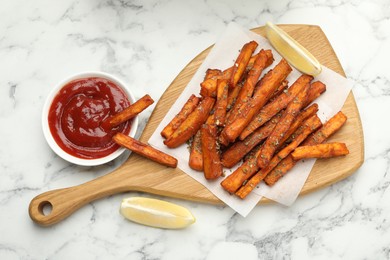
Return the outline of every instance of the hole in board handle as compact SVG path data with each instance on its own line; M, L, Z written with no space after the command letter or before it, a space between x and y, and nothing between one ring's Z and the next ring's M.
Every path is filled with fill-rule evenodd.
M52 204L48 201L42 201L39 205L38 209L41 214L45 216L46 216L50 215L53 209L53 208Z

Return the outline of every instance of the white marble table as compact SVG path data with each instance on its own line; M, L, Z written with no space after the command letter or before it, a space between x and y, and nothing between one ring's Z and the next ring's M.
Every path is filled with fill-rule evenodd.
M0 259L235 259L368 259L390 259L390 176L389 172L390 126L387 113L390 109L390 72L388 62L390 55L390 7L388 1L251 1L238 4L234 1L108 1L42 1L2 0L0 7ZM43 137L40 118L43 103L53 85L68 75L85 70L99 70L114 74L130 84L137 98L149 92L156 101L181 69L202 50L212 44L230 20L248 28L260 26L269 20L278 23L298 23L319 25L327 35L337 54L346 73L354 82L353 90L361 114L365 138L365 163L354 175L334 185L298 199L293 206L268 205L256 207L245 219L227 207L208 205L166 198L189 208L197 218L197 222L187 229L178 231L155 229L125 221L118 211L121 199L135 195L158 197L146 194L129 193L113 196L87 205L59 224L46 228L35 225L30 219L27 211L30 200L36 195L49 190L76 185L105 174L118 165L121 160L102 167L84 168L71 165L59 158L50 150ZM153 108L151 108L142 115L141 131Z

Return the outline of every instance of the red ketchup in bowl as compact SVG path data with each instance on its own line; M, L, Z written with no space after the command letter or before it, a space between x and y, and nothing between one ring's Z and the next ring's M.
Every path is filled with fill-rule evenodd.
M118 132L129 134L132 120L126 122L114 128L110 129L102 127L102 123L107 119L129 106L130 102L125 92L115 83L107 79L98 77L89 77L71 81L62 87L54 98L49 110L48 116L48 120L50 131L55 141L65 152L76 157L86 159L95 159L105 157L120 148L111 138Z

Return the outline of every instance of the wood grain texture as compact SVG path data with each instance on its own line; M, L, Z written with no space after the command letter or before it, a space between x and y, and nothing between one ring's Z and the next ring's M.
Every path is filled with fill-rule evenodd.
M30 203L29 212L31 219L41 225L45 226L54 224L65 218L84 205L99 198L127 191L140 191L160 195L207 203L219 204L223 203L202 185L177 168L173 169L158 164L137 155L133 153L123 165L111 173L86 183L74 187L46 192L34 198ZM345 126L328 141L345 142L350 152L349 156L324 160L317 160L300 194L301 195L309 193L341 180L351 175L360 167L364 160L364 143L362 128L358 110L352 93L350 93L342 110L347 115L348 120ZM304 25L279 25L288 33L311 52L322 64L344 76L344 72L337 57L325 35L318 26ZM140 139L143 143L148 140L164 116L188 83L211 49L211 46L193 59L180 73L167 89L156 106ZM45 216L42 209L45 204L52 204L52 210L50 214ZM264 28L260 27L252 30L264 36L265 32ZM259 203L270 202L264 198Z

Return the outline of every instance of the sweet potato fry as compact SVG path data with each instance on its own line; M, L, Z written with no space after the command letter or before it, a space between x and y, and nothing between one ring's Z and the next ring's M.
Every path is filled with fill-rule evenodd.
M274 68L267 72L267 73L260 81L259 86L254 93L254 99L266 96L268 100L269 99L275 91L282 83L287 77L292 70L291 66L288 63L285 59L281 59L281 60Z
M345 115L340 111L330 119L318 130L314 133L309 136L302 144L302 146L313 145L319 144L323 142L332 135L339 129L343 126L347 119ZM282 177L298 162L293 159L291 153L279 163L277 167L276 167L264 178L264 182L271 187L275 183Z
M257 82L260 76L264 69L271 65L274 60L271 50L264 50L262 49L258 54L252 66L249 70L243 88L240 93L239 96L240 102L241 102L245 103L249 96L250 97L251 97L254 91Z
M118 144L140 155L150 159L156 162L173 168L177 167L177 159L167 154L152 147L137 140L126 135L121 133L117 133L113 138L114 141Z
M184 105L181 110L170 122L162 131L161 134L164 138L169 138L172 134L188 116L193 111L194 111L198 104L200 100L200 98L196 97L193 93Z
M220 145L224 146L222 147L227 147L229 145L229 141L228 141L221 135L220 134L217 138L218 141Z
M217 98L215 106L214 116L215 124L218 126L224 125L226 116L227 105L228 99L227 101L228 95L228 88L229 88L227 80L218 80L217 93Z
M238 111L242 105L248 102L251 98L256 84L263 70L271 64L273 61L272 51L268 50L266 51L262 49L259 53L252 67L249 71L246 79L244 84L240 90L236 101L229 115L227 123L229 123L233 121L235 117L238 113Z
M307 84L298 94L288 105L282 117L279 122L265 142L261 150L261 154L259 157L257 162L260 168L265 168L273 156L276 150L280 145L281 140L285 136L293 121L299 112L302 107L303 103L306 100L308 88L311 85Z
M303 142L302 146L304 146L320 144L323 142L336 132L343 126L347 119L347 117L340 111L337 113L324 124L323 127L311 135Z
M296 162L297 161L293 160L291 154L290 154L279 163L264 179L264 181L268 186L272 186L282 177L292 168L295 166Z
M215 125L215 114L210 114L207 119L205 123L209 125Z
M293 100L297 95L314 77L307 75L303 75L297 79L289 89L281 94L271 102L264 106L243 131L240 135L240 139L243 140L256 129L262 125L266 122L273 116L281 110L287 107L291 100Z
M227 111L229 111L230 112L234 105L237 99L239 93L244 83L245 83L246 77L248 73L247 72L252 68L255 61L259 53L258 53L254 55L253 55L250 60L247 67L246 72L243 76L239 83L233 88L230 88L229 86L228 100ZM230 73L232 72L233 66L230 69ZM227 76L223 76L224 78L228 78ZM227 115L227 119L229 117L228 113ZM271 54L272 56L272 51Z
M255 61L259 54L260 53L255 53L257 54L252 55L247 65L246 70L250 70L252 68Z
M218 69L207 69L205 76L204 80L205 79L206 80L208 79L217 77L222 75L222 71Z
M191 168L198 171L202 171L203 169L203 156L201 144L201 133L199 129L198 131L195 135L192 141L189 159L189 164L190 168Z
M233 72L234 67L233 66L226 69L222 72L222 76L219 76L218 79L228 79L226 80L230 79Z
M233 71L229 82L230 86L234 88L241 78L245 71L251 57L258 45L259 44L254 41L250 41L252 42L247 43L243 46L233 67Z
M240 108L240 112L237 116L235 120L230 124L226 125L221 134L222 138L229 142L233 142L240 135L243 130L249 123L252 119L255 114L261 109L275 90L286 78L292 69L286 60L282 59L281 61L260 80L260 86L254 94L253 98Z
M241 88L240 84L237 84L236 87L229 90L228 94L227 111L229 111L230 112L234 105L237 99L239 93L242 87ZM226 115L226 117L229 117L229 115Z
M222 154L221 159L223 166L230 168L237 164L241 159L263 140L268 137L281 117L282 113L279 113L276 115L264 125L258 129L253 133L245 139L241 141L237 141L231 146Z
M204 122L206 121L213 106L215 101L214 99L209 97L205 97L198 105L197 107L183 122L174 132L169 138L164 141L164 144L171 148L175 148L189 140L201 127Z
M303 124L303 128L298 135L296 135L292 142L280 151L278 152L277 156L282 159L286 157L287 157L287 155L294 151L294 149L298 147L307 137L310 134L318 129L318 128L322 126L322 122L316 114L306 120Z
M297 147L291 155L292 155L293 159L297 161L302 159L313 158L329 158L333 157L342 156L349 154L349 151L345 143L338 143L334 142L336 143L329 143L321 144L310 146L303 146Z
M207 180L212 180L217 178L222 175L223 171L222 165L220 161L219 152L217 149L216 135L215 133L208 124L203 124L201 128L201 138L203 158L203 167L204 175Z
M251 158L255 157L257 153L260 149L263 144L261 143L259 144L253 148L252 149L251 151L246 154L243 158L243 162L244 162L250 159Z
M215 114L210 114L208 118L205 123L206 124L210 126L210 131L213 131L213 135L217 136L218 130L218 128L215 122L216 122L215 118Z
M280 160L277 156L274 156L271 161L269 165L265 168L264 168L257 172L242 186L235 192L236 195L242 199L244 199L264 178L274 167L276 167Z
M154 101L149 95L145 95L134 103L122 111L116 114L105 122L103 122L103 125L105 125L107 121L107 127L109 128L113 128L133 118L138 114L154 103Z
M201 86L200 95L203 97L213 97L213 99L216 95L217 81L217 79L213 77L205 80L199 85Z
M316 99L323 93L326 91L326 85L319 81L317 81L312 83L309 89L306 102L304 103L303 107L305 107L311 103Z
M221 186L227 191L232 194L236 192L242 185L243 183L257 172L259 168L257 164L257 158L260 152L260 150L259 150L254 157L251 158L246 161L231 174L227 177L221 182Z
M303 128L302 122L309 118L318 112L318 104L314 103L313 104L306 108L305 110L301 111L291 125L285 136L281 139L281 144L286 143L288 144L292 142L298 134L302 133L301 132L300 128Z
M249 181L236 192L236 195L243 199L266 177L268 173L269 173L279 164L281 160L287 157L309 134L319 128L322 124L320 120L317 115L314 115L308 119L304 123L304 129L301 134L296 137L292 143L291 143L283 149L276 155L272 158L269 164L254 175L252 177Z
M269 102L271 102L280 95L284 92L287 91L288 87L288 80L284 80L280 85L274 92L271 96L269 100Z
M222 71L218 69L207 69L205 76L204 81L200 83L201 88L200 93L201 96L203 97L207 96L211 97L215 97L216 95L217 79L223 75Z
M205 80L200 84L201 87L200 94L202 97L206 97L206 96L215 98L217 94L217 80L220 79L230 79L233 69L233 67L231 67L221 72L217 70L213 70L208 73L206 72Z

